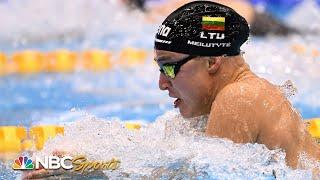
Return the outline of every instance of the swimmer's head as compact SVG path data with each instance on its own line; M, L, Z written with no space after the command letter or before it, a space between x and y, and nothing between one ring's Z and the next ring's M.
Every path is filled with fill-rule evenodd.
M240 54L240 47L249 38L249 27L247 22L244 18L231 8L220 4L209 1L195 1L184 5L173 12L166 18L159 28L155 38L155 49L200 56L216 56L227 55L232 56Z
M232 9L223 5L207 1L195 1L187 4L179 8L168 16L160 27L155 39L155 59L160 68L159 87L162 90L168 90L169 96L175 98L174 105L180 112L183 117L188 118L204 115L210 113L212 104L219 90L229 82L236 69L245 64L240 55L240 46L248 39L249 33L249 28L246 20Z

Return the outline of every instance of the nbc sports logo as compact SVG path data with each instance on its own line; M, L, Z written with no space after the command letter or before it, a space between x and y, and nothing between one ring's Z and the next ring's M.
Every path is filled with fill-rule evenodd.
M31 159L25 156L20 156L19 158L15 159L14 164L13 162L12 168L15 170L30 170L34 169L34 165Z
M78 156L74 158L70 156L59 157L57 156L53 156L35 157L34 163L29 157L25 156L20 156L19 158L15 159L11 167L15 170L30 170L44 168L42 169L56 170L62 168L65 170L69 170L73 169L75 171L81 171L82 173L85 171L89 171L93 169L96 170L98 169L111 170L117 169L119 167L120 161L113 158L112 160L108 161L101 162L97 161L88 161L86 157L84 156Z

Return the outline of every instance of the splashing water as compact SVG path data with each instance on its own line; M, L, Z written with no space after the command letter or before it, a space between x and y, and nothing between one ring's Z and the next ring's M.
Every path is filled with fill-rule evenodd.
M244 44L242 48L245 52L244 56L252 71L253 71L260 76L275 84L280 84L280 85L289 80L294 84L294 88L290 90L292 94L295 94L291 102L307 104L309 108L313 108L320 107L320 102L317 98L320 94L318 82L320 78L318 71L320 67L320 56L312 53L315 52L320 52L319 45L320 42L316 35L307 35L303 37L294 35L284 38L271 36L261 40L255 38L255 42L251 42L247 44ZM313 116L319 116L318 112ZM288 84L284 86L289 87Z
M228 140L217 138L210 138L203 136L203 126L198 124L205 122L206 117L191 119L183 119L176 111L170 111L160 117L153 123L144 125L139 131L133 131L125 129L123 123L117 120L109 121L88 117L66 126L64 136L59 136L47 142L45 148L40 152L33 154L39 156L48 155L57 150L61 150L71 152L75 155L79 154L86 155L89 160L106 161L114 157L118 158L121 162L120 168L114 171L104 171L105 176L112 178L163 178L167 179L174 178L180 178L231 179L236 178L257 179L272 179L276 178L285 179L295 178L296 179L311 179L311 171L307 170L293 170L286 166L285 161L285 153L279 150L268 150L264 145L256 144L235 144Z
M293 13L287 18L288 23L303 31L318 32L319 34L320 30L320 15L319 6L318 6L316 1L314 0L305 0L300 5L295 8Z
M279 86L280 90L282 91L285 96L285 97L289 98L293 96L297 93L297 89L293 84L291 80L287 80L283 85Z
M19 0L12 0L8 1L0 1L0 22L1 26L0 33L0 50L10 52L17 50L29 48L34 48L44 50L53 49L57 46L75 49L82 49L105 46L109 49L113 49L133 45L136 37L143 32L147 31L147 27L142 20L143 16L142 12L136 11L130 11L119 1L110 0L110 1L93 0L89 1L83 0L66 0L62 2L51 0L36 1L34 0L27 0L22 2ZM128 19L135 19L133 29L131 20L127 22ZM103 43L100 39L104 39ZM132 38L127 38L129 36Z
M119 177L137 178L148 177L169 179L171 177L179 178L218 179L283 179L311 179L311 170L293 170L285 165L285 154L279 150L268 150L264 145L254 144L235 144L227 140L216 138L209 138L202 136L206 117L201 120L194 119L186 121L175 112L168 112L153 123L144 125L140 131L130 131L124 128L123 123L118 120L108 120L91 117L84 118L71 124L66 125L64 137L60 136L48 142L43 151L33 154L40 156L50 154L56 149L85 155L92 160L109 160L113 157L119 158L122 162L119 170L113 172L105 171L105 175L112 178ZM101 1L90 1L91 5L87 6L86 1L66 1L63 8L55 1L49 0L35 3L30 0L21 5L16 1L10 1L11 9L0 5L0 19L1 24L0 37L4 43L9 40L11 44L1 43L11 50L19 46L30 47L25 44L51 39L61 39L66 42L73 38L81 37L87 41L80 45L83 48L92 47L94 41L102 37L118 34L126 36L113 39L108 39L109 47L116 47L120 50L122 44L127 45L129 41L138 39L140 44L142 39L149 43L147 47L152 48L153 35L145 30L145 26L138 24L133 30L130 25L119 24L117 20L127 17L125 10L115 4L105 3ZM319 37L308 34L302 37L298 36L290 36L285 38L271 37L262 40L256 39L242 48L246 51L245 58L255 72L276 84L281 84L289 79L298 87L299 93L294 98L294 102L302 102L313 107L320 107L319 74L320 65L319 56L311 56L312 49L319 50ZM151 67L142 65L138 70L140 74L136 73L126 76L130 73L114 73L115 77L121 75L126 77L110 81L113 77L104 79L91 78L85 79L86 76L78 76L67 81L72 86L74 91L85 91L93 94L104 93L105 85L114 81L125 82L123 89L129 89L132 96L140 95L145 97L142 101L153 98L164 99L165 97L157 94L152 85L156 80L154 71L145 71ZM298 11L290 17L296 22L310 24L315 24L315 18L306 18L314 22L307 23L305 19L297 21L299 17L303 17L309 8L317 8L314 6L301 6L303 14ZM106 112L106 106L96 106L92 108L104 115ZM151 95L139 94L146 87L153 87ZM302 52L293 52L292 47L296 45L306 49ZM4 175L0 179L6 179L14 174L6 170ZM137 79L142 85L133 89L131 85L136 84ZM45 113L45 117L51 124L54 120ZM135 38L127 38L133 34L128 29L136 31ZM288 96L293 95L292 91L286 91ZM63 13L56 14L60 9L64 9ZM287 87L294 87L286 83L283 90ZM42 16L47 20L40 19L39 10ZM13 12L19 12L14 16L10 16ZM116 14L110 19L110 13ZM125 31L119 33L119 28ZM37 86L44 85L37 82ZM145 36L151 37L148 41ZM119 85L114 85L115 90ZM125 111L120 105L120 110ZM25 101L22 97L19 101ZM319 18L319 14L314 13ZM1 17L10 17L6 19Z

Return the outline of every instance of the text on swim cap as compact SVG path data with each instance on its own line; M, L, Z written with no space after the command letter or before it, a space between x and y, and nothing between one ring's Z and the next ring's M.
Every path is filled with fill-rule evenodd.
M207 43L199 42L188 40L187 44L195 46L206 47L231 47L231 43Z
M200 32L200 38L205 39L209 39L207 38L212 39L224 39L225 37L224 33L218 33L204 32L202 32L204 31Z
M171 30L171 28L164 25L161 25L159 29L158 30L158 34L162 36L167 37Z
M161 39L156 38L155 41L156 42L160 43L171 44L172 41L161 40Z

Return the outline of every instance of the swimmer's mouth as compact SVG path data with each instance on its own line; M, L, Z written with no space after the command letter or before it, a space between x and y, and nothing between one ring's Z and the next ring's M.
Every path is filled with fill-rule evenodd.
M174 101L174 108L177 108L181 102L181 100L182 99L178 98Z

